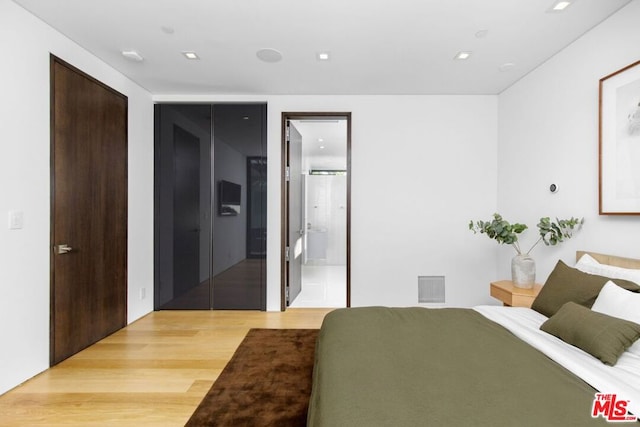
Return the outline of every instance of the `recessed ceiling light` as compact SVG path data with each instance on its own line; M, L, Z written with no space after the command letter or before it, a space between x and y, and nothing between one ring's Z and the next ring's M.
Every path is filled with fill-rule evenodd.
M472 52L468 51L460 51L454 58L454 59L459 60L464 60L468 59L471 55Z
M325 148L325 146L321 146L318 148L323 149Z
M571 5L571 1L563 0L560 1L556 0L553 4L548 11L549 12L559 12L564 10L569 6Z
M126 59L137 62L142 62L144 59L137 51L133 50L124 50L120 52Z
M316 54L317 60L322 61L326 61L330 60L330 52L324 51L323 52L319 52Z
M191 51L183 51L182 53L187 59L192 60L198 60L200 59L198 55L195 52Z
M257 51L256 55L261 61L269 63L273 63L278 62L282 60L282 54L278 50L271 48L264 48Z
M249 116L243 116L243 120L249 120Z
M318 142L322 142L325 140L322 138L318 138Z
M478 38L485 38L488 34L488 30L486 29L481 29L475 33L475 37Z

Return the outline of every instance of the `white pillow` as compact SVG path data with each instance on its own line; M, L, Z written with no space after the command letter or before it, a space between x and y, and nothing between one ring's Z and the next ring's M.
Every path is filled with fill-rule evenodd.
M601 290L591 309L594 311L640 324L640 293L635 293L622 288L609 280ZM627 350L640 356L640 339Z
M622 288L609 280L602 288L591 309L598 312L630 321L640 324L640 293L635 293Z
M576 264L576 268L577 268L581 265L586 265L584 264L593 265L600 265L600 263L588 254L583 254L583 255L578 261Z
M610 278L615 278L627 280L640 284L640 269L633 269L618 267L600 263L588 254L584 254L575 265L575 268L585 273L603 276Z

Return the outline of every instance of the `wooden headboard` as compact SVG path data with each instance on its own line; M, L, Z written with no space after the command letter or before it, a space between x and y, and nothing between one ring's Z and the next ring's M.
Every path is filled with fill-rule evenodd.
M640 260L638 259L627 258L611 255L602 254L586 251L576 251L576 261L579 260L582 255L588 254L599 262L603 264L626 268L636 269L640 269Z

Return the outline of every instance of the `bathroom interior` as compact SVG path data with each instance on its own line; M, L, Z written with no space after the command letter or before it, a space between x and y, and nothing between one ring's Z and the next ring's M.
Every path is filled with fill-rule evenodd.
M302 289L299 295L291 302L290 307L345 307L347 299L346 269L347 249L347 119L303 119L290 122L302 136L302 145L303 219L305 226L302 242Z

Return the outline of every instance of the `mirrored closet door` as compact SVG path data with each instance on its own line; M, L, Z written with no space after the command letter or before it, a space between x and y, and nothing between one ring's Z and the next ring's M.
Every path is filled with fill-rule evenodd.
M158 104L155 110L155 244L154 250L155 278L154 292L155 309L266 309L266 104Z

